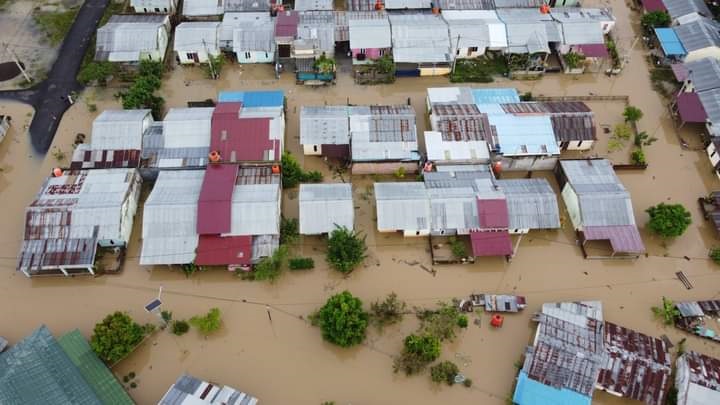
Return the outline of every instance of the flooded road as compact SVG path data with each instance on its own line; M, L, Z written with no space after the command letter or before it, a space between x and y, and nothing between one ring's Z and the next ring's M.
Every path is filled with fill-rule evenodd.
M183 371L249 392L266 404L316 404L332 400L339 404L395 404L399 403L504 404L511 391L517 362L535 330L529 318L546 301L602 299L605 319L654 336L668 335L673 342L687 336L687 348L720 358L720 346L661 326L651 315L650 307L658 304L663 295L675 300L716 298L720 293L720 269L706 258L708 249L718 243L713 229L701 217L695 200L720 186L704 153L680 149L679 135L696 145L699 128L685 128L678 134L668 116L666 104L652 89L641 43L630 52L630 64L620 76L587 75L577 78L551 74L539 81L494 83L486 87L510 86L539 95L625 95L645 112L637 127L659 139L646 149L649 166L645 172L619 172L622 181L629 189L648 255L636 261L584 260L569 226L554 232L532 232L523 238L517 255L510 264L498 259L484 259L468 266L435 266L435 277L419 266L432 268L427 240L376 233L371 178L352 178L357 228L366 233L370 256L363 267L344 279L324 263L324 243L319 237L302 238L295 250L300 255L314 257L317 268L307 272L287 272L274 284L242 281L223 270L199 273L187 280L180 272L157 267L149 271L138 266L141 208L138 215L123 274L96 278L28 279L13 270L22 235L23 207L30 202L46 174L57 164L52 150L68 152L76 133L89 133L92 120L101 110L120 106L112 96L118 89L91 90L65 114L50 152L43 160L32 155L25 130L32 113L27 107L0 102L0 110L13 115L13 130L0 147L0 201L4 210L0 240L0 333L14 343L44 322L57 335L78 327L88 337L95 323L112 310L126 310L142 323L156 321L142 309L162 285L164 308L185 319L217 306L223 313L224 331L206 340L193 331L179 338L167 332L158 333L113 371L120 376L135 371L139 386L129 392L139 404L154 404ZM344 351L323 342L319 331L302 319L322 304L328 296L346 289L367 303L394 291L411 306L426 306L476 291L523 294L530 303L524 313L508 316L502 329L489 329L489 316L482 315L481 327L472 324L452 343L443 345L442 359L453 360L474 383L473 388L434 386L427 375L408 378L392 372L392 355L399 353L402 338L417 326L411 317L381 334L371 329L365 345ZM303 158L298 143L299 105L397 103L411 102L418 114L418 132L425 130L424 101L426 87L449 86L446 78L401 78L393 86L354 86L347 72L340 73L337 86L319 89L299 88L287 73L277 82L268 66L231 67L215 83L203 79L199 68L177 68L161 90L169 107L183 107L187 101L214 98L220 89L283 88L288 98L286 146L308 168L328 170L318 157ZM669 201L683 203L693 214L693 223L686 234L666 246L645 230L647 206ZM636 31L628 24L632 17L621 2L613 2L619 43L630 45ZM592 102L600 126L622 122L618 102ZM283 209L287 216L297 216L296 190L286 192ZM595 404L632 404L597 391ZM687 291L673 273L683 270L695 287ZM607 152L607 135L602 133L591 154ZM629 149L610 156L617 161L629 158ZM98 112L90 112L86 104L96 104ZM271 322L265 306L270 305Z

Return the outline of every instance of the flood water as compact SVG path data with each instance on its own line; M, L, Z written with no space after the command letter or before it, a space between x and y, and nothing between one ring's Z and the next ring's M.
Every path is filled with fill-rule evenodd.
M173 311L175 318L188 318L217 306L223 313L223 331L205 340L193 330L181 338L166 332L159 333L113 370L120 376L135 371L139 386L129 392L138 404L155 404L178 375L185 372L251 393L267 404L315 404L332 400L339 404L396 404L400 403L503 404L510 394L516 371L513 364L519 360L535 329L529 318L545 302L568 300L602 300L606 320L655 336L667 334L674 343L687 336L687 348L720 358L720 346L659 325L649 310L665 296L677 300L717 298L720 293L720 269L707 259L707 250L717 243L714 229L701 216L695 200L720 186L703 151L680 149L679 136L698 146L701 128L674 129L665 102L652 89L641 42L629 52L630 64L620 76L611 79L602 74L571 77L553 74L531 82L500 82L485 86L510 86L539 95L627 95L645 114L638 127L659 139L645 150L650 167L644 172L618 172L630 193L649 256L633 261L583 260L565 212L564 229L551 232L532 232L523 238L512 264L499 259L483 259L470 266L432 266L427 238L413 239L377 233L370 177L343 177L353 183L357 228L366 234L370 252L364 266L345 279L324 264L324 244L320 238L302 238L295 250L300 255L314 257L317 269L285 274L274 284L243 281L222 270L199 273L188 279L179 272L162 268L146 269L138 266L142 213L140 207L124 270L120 275L91 278L28 279L14 270L23 229L23 210L57 161L52 152L59 149L69 154L76 133L89 134L92 120L105 108L120 108L113 96L117 89L91 89L65 115L50 153L44 158L33 155L25 132L32 112L25 106L0 102L0 111L13 116L13 129L0 147L0 202L3 209L0 253L0 333L14 343L44 322L57 336L77 327L88 337L95 323L110 311L125 310L141 322L157 321L142 309L162 285L164 308ZM525 312L507 317L501 330L490 329L488 316L483 314L480 327L473 324L452 342L443 345L442 358L454 361L474 383L473 388L434 386L427 375L408 378L392 372L392 356L399 352L403 337L417 326L411 317L381 334L371 328L365 345L342 350L323 342L319 331L302 319L322 304L328 296L347 289L368 303L393 291L412 306L427 306L477 291L526 295L529 305ZM418 132L425 130L424 99L426 87L450 85L446 78L401 78L393 85L373 87L354 86L348 72L341 72L336 86L314 90L297 86L288 73L276 82L268 66L246 67L230 66L216 83L204 79L199 69L177 67L161 89L169 107L182 107L187 101L214 98L220 89L283 88L288 98L286 146L308 168L325 170L327 181L335 181L319 157L302 157L298 141L299 105L405 103L409 97L418 114ZM662 202L682 202L692 213L693 222L686 234L664 246L645 230L646 207ZM611 4L618 21L615 34L625 53L637 34L630 21L639 19L617 0ZM592 102L600 127L621 122L622 105L615 102ZM285 191L283 211L288 216L297 216L297 191ZM594 404L631 404L598 391ZM601 130L593 154L606 155L608 135ZM673 274L682 270L695 287L687 291ZM628 149L609 156L617 162L628 161ZM87 104L97 104L98 112L89 112ZM420 265L437 270L433 276ZM533 174L548 177L557 189L549 173Z

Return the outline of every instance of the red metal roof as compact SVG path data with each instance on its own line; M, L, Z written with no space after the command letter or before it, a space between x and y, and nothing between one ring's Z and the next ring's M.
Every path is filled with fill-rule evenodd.
M512 254L512 245L510 235L506 229L502 231L471 231L470 236L473 254L475 257L484 256L506 256Z
M613 251L617 253L645 253L645 248L637 227L633 225L618 225L614 226L586 226L582 232L586 240L608 240L611 244Z
M649 12L658 11L667 11L666 7L665 6L662 1L663 0L642 0L641 2L645 10Z
M231 218L232 196L234 189L238 171L238 165L216 164L209 164L206 170L200 194L198 205L197 231L199 235L209 234L218 234L229 233L231 229Z
M602 58L609 58L609 52L605 44L581 44L574 47L583 55L587 57Z
M680 117L683 122L696 123L705 123L707 119L707 114L697 93L691 92L682 92L677 97L677 104Z
M195 263L199 265L250 265L252 256L252 236L234 236L222 237L218 235L200 235Z
M235 162L248 161L260 161L269 160L268 151L274 151L274 160L280 160L280 140L270 140L270 118L239 118L239 111L242 103L219 103L212 116L211 131L211 142L210 149L219 152L223 161Z
M276 19L275 34L276 37L294 37L297 35L299 20L299 14L295 11L287 11L279 13L278 14Z
M479 227L482 229L507 229L509 225L509 217L507 203L505 199L483 199L477 198L477 206L479 221Z

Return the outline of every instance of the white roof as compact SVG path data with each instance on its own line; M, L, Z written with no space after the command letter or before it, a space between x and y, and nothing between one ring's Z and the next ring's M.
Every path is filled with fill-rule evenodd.
M560 153L554 133L551 120L549 116L519 116L508 114L490 114L488 117L491 125L495 126L497 134L497 138L502 153L506 156L539 155L559 155Z
M211 135L211 120L214 109L213 107L200 107L198 108L171 108L166 115L162 122L163 128L164 146L166 148L205 147L209 147Z
M350 142L349 115L352 107L346 106L302 106L300 112L300 145L320 145L324 144L343 145L348 145Z
M428 100L430 104L443 103L476 104L470 89L466 87L441 87L437 88L427 88Z
M231 224L231 228L230 235L279 235L280 205L280 184L258 184L236 185L232 195Z
M688 405L702 405L715 404L720 403L720 391L705 387L701 385L694 383L688 384L688 388L686 396L687 401L683 404Z
M349 19L349 39L351 49L374 49L391 48L391 30L389 20L386 18L382 19Z
M235 29L242 28L248 30L252 30L257 27L268 26L268 25L274 28L274 23L269 13L265 12L226 12L223 17L220 28L220 40L225 41L233 41L233 33Z
M394 62L420 63L445 62L450 62L450 41L447 23L440 16L421 14L393 14L389 16L391 25Z
M224 11L223 0L183 0L183 6L182 15L187 16L206 16L221 15Z
M440 161L488 161L490 157L487 142L482 140L472 141L448 141L442 139L442 133L435 131L426 131L424 135L427 155L428 160L437 162Z
M429 9L431 5L431 0L385 0L384 3L385 9L391 10L392 9Z
M204 49L206 46L209 51L217 51L219 48L218 38L220 22L185 22L180 24L176 27L174 41L174 51L180 51Z
M425 186L422 182L389 182L387 183L374 183L376 201L378 229L384 231L409 230L429 230L430 212L430 201Z
M504 48L508 46L505 24L498 18L497 13L493 10L444 10L441 15L447 22L449 26L451 36L450 41L454 50L456 45L458 34L460 37L460 48L471 46L478 46L494 48Z
M91 141L91 149L96 150L140 150L142 147L142 137L145 129L152 121L151 110L105 110L93 121Z
M169 264L183 264L192 262L195 258L195 253L198 243L198 235L196 230L198 201L205 172L201 170L186 170L182 171L161 171L144 207L143 217L142 246L140 261L140 265Z
M299 196L299 220L300 234L307 235L330 233L339 226L352 230L354 221L354 210L351 184L301 184Z
M95 60L106 60L116 62L129 62L138 61L142 52L160 51L159 34L160 30L168 24L168 16L144 15L116 15L111 17L108 23L97 30Z
M331 11L333 10L333 0L295 0L294 5L294 9L297 11L320 11L324 10Z

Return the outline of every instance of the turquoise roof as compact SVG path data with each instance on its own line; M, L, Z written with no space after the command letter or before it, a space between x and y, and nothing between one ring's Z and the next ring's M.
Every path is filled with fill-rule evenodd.
M220 91L218 98L218 102L242 102L244 107L282 107L284 104L284 94L282 90L271 90L267 91Z
M476 89L471 89L475 104L489 104L512 103L520 102L519 94L515 88L478 88Z
M517 405L591 405L591 398L571 390L563 388L559 389L538 382L529 378L525 372L521 371L519 375L513 397L513 403Z
M657 37L666 56L685 56L687 53L680 40L675 32L673 28L656 28L655 31Z

